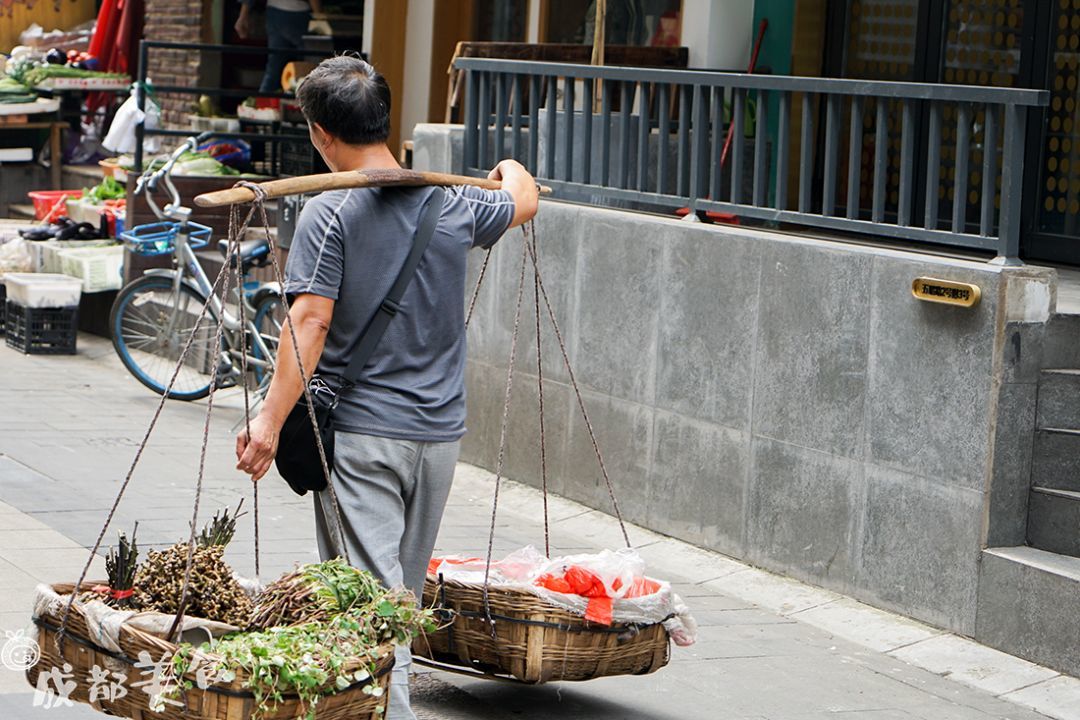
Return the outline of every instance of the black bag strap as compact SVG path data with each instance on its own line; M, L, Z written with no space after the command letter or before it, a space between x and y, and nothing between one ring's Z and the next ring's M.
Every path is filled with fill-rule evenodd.
M394 283L357 342L348 365L342 376L343 387L349 387L355 384L386 330L389 324L400 308L401 299L412 280L422 257L434 234L442 209L445 192L442 187L437 186L425 202L411 249Z

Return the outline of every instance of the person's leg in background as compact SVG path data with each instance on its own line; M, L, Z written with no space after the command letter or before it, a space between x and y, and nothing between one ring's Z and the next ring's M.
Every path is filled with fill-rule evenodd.
M309 11L287 11L272 7L266 7L266 24L267 46L273 48L287 48L299 50L303 49L303 36L306 32L311 16ZM259 92L277 92L281 90L281 75L286 64L297 57L295 53L281 52L270 52L268 56L264 75L259 88Z
M452 481L460 443L422 443L340 432L335 437L335 464L333 482L344 525L344 538L352 565L372 571L387 587L405 586L421 597L423 581ZM408 647L397 647L387 720L414 720L409 701L408 677L411 664L411 653ZM315 495L316 527L320 555L324 561L341 555L336 518L329 492L322 492Z

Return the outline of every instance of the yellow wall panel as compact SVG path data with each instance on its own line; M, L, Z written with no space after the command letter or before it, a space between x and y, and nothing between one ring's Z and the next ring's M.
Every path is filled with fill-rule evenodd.
M95 0L33 0L32 7L27 5L26 0L0 0L0 51L7 53L19 42L19 34L33 23L40 24L47 32L56 28L67 30L96 16Z

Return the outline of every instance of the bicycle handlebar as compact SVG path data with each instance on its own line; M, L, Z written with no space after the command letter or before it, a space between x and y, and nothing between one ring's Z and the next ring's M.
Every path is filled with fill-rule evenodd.
M158 218L162 220L178 216L183 222L191 212L180 205L181 199L178 191L171 180L171 173L178 160L187 152L195 152L201 144L218 133L211 131L205 131L197 135L189 137L172 152L161 167L151 172L149 165L137 182L133 195L138 195L146 191L147 203ZM169 194L169 201L162 210L153 199L153 194L162 179Z

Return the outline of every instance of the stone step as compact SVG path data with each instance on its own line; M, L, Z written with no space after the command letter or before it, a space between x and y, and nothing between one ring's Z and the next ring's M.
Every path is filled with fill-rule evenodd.
M1072 315L1054 314L1047 324L1044 339L1043 357L1042 368L1075 368L1080 367L1080 315Z
M33 204L17 204L13 203L8 206L8 213L11 218L16 219L33 219L35 215Z
M1036 425L1037 429L1080 429L1080 369L1048 369L1042 371L1039 377Z
M1028 544L1036 548L1060 554L1080 557L1080 492L1034 486L1029 494L1028 526L1027 533Z
M975 637L980 642L1073 676L1080 675L1080 579L1080 559L1056 554L1029 547L988 548L982 552Z
M1044 428L1036 431L1032 457L1032 485L1043 488L1080 492L1080 430L1057 428Z

